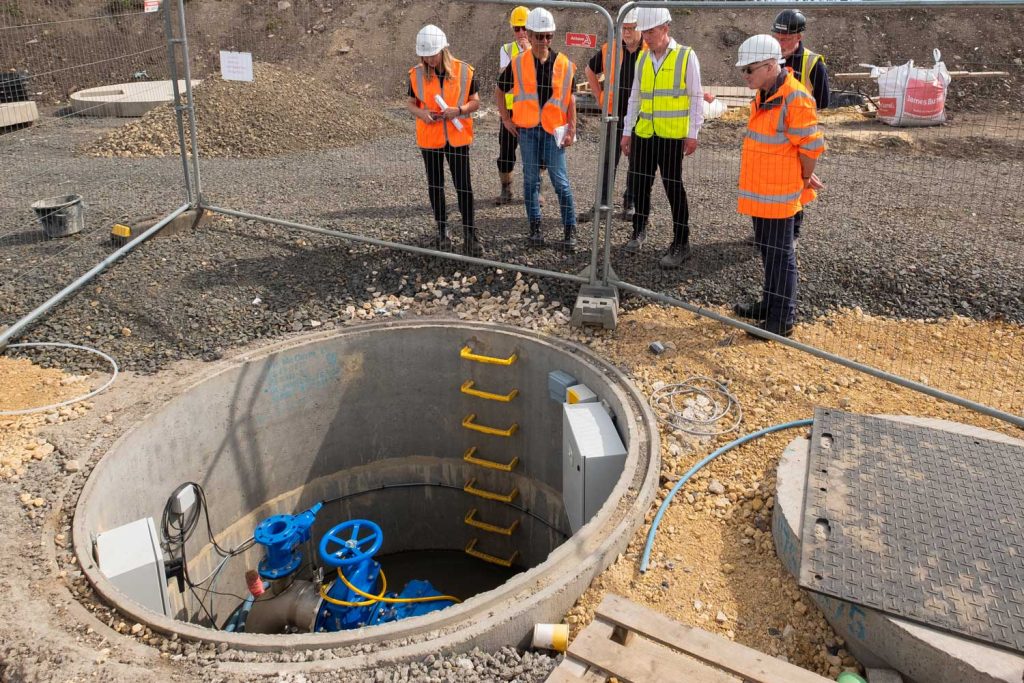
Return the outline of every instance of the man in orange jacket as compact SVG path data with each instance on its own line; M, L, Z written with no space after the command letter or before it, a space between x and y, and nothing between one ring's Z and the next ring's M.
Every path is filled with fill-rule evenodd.
M796 313L798 273L794 244L794 217L823 185L814 172L817 158L824 152L824 138L818 126L815 99L790 71L782 68L784 60L779 42L769 35L755 35L740 45L738 63L748 87L758 91L752 103L742 150L739 183L738 212L752 217L756 243L760 250L765 268L761 301L734 305L736 315L754 320L761 330L786 337L792 334Z

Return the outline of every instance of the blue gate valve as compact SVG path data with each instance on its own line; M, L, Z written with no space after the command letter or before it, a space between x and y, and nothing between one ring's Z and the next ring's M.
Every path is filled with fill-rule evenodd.
M302 554L298 547L310 539L311 529L317 514L322 507L322 503L318 502L309 509L297 515L275 515L262 520L254 531L254 541L266 547L266 556L257 564L260 576L269 580L275 580L289 575L299 568L302 562Z

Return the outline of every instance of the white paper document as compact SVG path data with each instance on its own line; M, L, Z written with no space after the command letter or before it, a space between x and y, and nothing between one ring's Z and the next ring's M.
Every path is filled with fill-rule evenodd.
M568 124L563 124L563 125L556 127L553 133L555 139L556 145L560 148L564 146L564 141L569 129Z
M234 81L243 81L250 82L254 80L252 54L247 52L220 51L220 58L222 79Z
M435 97L435 103L441 108L442 112L448 108L448 105L440 94L436 94ZM463 131L464 127L460 120L457 118L450 120L455 127L459 132Z

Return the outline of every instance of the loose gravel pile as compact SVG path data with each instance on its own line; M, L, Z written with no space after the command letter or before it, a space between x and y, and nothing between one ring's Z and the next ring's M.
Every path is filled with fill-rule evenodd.
M368 104L325 83L295 70L266 64L255 65L254 82L225 81L213 76L194 89L199 148L203 156L244 158L263 157L303 151L331 149L357 142L375 139L389 126L378 111L371 112ZM175 115L171 106L162 106L105 136L85 150L88 155L103 157L153 157L176 155L179 149Z

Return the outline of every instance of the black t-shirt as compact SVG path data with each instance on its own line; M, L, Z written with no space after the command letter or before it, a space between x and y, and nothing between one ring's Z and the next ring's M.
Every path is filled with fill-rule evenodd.
M553 69L558 53L554 50L550 50L548 59L543 64L534 55L534 60L537 79L539 104L541 108L551 98L552 92ZM514 80L512 69L512 62L498 75L497 85L498 89L505 93L512 92Z
M478 91L475 79L475 73L469 84L469 91L468 95L472 95L477 94ZM440 82L440 86L443 92L443 90L446 74L442 73L437 73ZM411 81L408 90L408 96L414 98L418 98L414 90ZM452 105L457 107L460 103Z
M623 58L620 69L618 82L619 88L617 103L617 111L620 119L624 119L628 107L628 103L635 75L636 59L641 49L639 44L635 52L630 53L623 42L622 47ZM595 74L603 73L604 63L600 49L590 59L588 66Z

